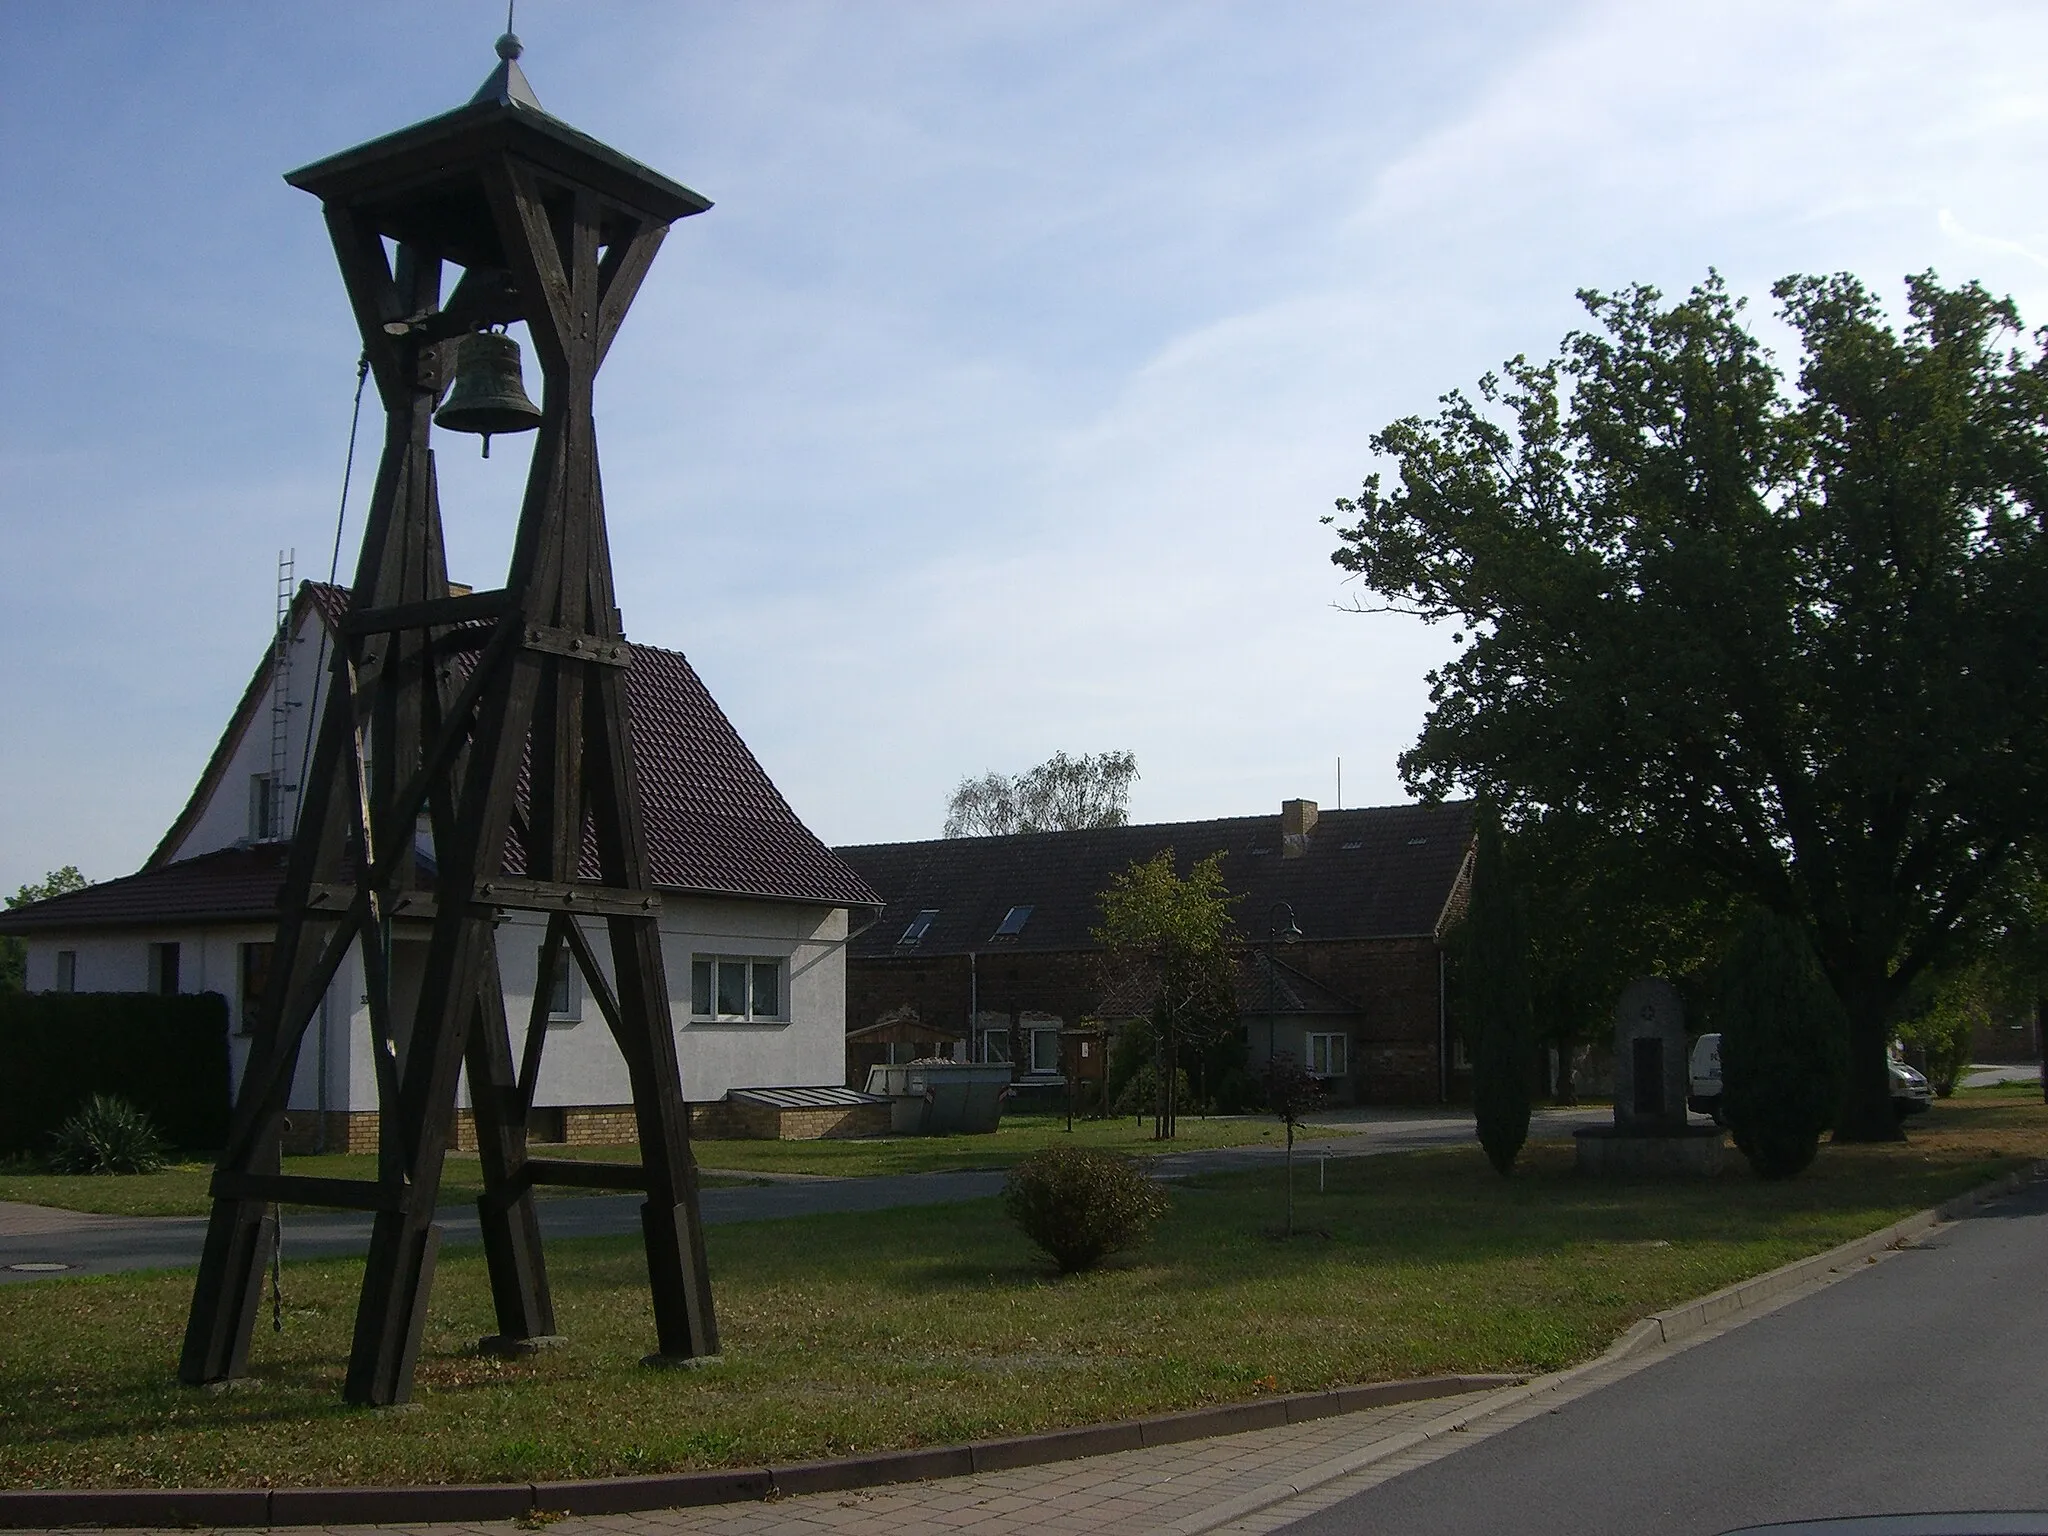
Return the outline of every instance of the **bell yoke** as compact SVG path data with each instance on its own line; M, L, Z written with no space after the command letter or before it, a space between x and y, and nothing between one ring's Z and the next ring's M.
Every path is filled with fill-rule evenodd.
M671 223L709 208L707 200L544 113L518 65L519 42L507 33L493 74L467 105L291 173L287 181L319 198L387 420L383 451L282 886L276 945L223 1155L178 1376L195 1385L243 1373L281 1201L367 1210L374 1220L344 1394L354 1404L393 1404L408 1399L440 1240L434 1206L465 1069L485 1182L479 1210L498 1330L482 1347L520 1352L549 1344L557 1331L532 1197L535 1184L643 1190L642 1224L660 1361L700 1360L719 1348L653 891L638 796L624 672L629 663L604 524L592 415L594 377ZM281 1174L283 1122L303 1038L350 950L360 950L380 1108L376 1180L319 1179ZM529 1157L528 1132L554 975L577 965L629 1068L641 1157L636 1165ZM538 429L503 588L450 595L430 438L433 425L488 437ZM525 1048L515 1059L498 964L496 923L509 908L547 914ZM430 935L416 1001L393 990L387 947L399 920ZM540 407L527 398L508 324L525 323L544 380ZM600 921L612 962L607 975L592 943ZM422 819L432 830L432 860L415 853ZM444 303L443 266L463 271Z

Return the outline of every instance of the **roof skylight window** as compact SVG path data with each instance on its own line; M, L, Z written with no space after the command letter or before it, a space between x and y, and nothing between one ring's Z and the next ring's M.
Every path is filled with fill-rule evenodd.
M910 946L919 943L926 934L940 913L937 909L925 909L919 911L907 926L898 941L899 946Z
M1025 904L1011 907L994 934L994 938L1014 938L1021 932L1031 916L1034 909L1033 905Z

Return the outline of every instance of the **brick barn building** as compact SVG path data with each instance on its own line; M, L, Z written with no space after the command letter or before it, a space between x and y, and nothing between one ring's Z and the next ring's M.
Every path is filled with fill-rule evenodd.
M1461 1060L1445 1014L1443 941L1462 911L1470 877L1474 816L1469 802L1319 812L1313 801L1289 800L1277 815L839 848L836 852L885 902L879 917L852 937L847 954L848 1081L858 1087L870 1065L934 1052L977 1061L1010 1061L1020 1088L1063 1085L1061 1030L1113 1011L1093 930L1100 921L1099 895L1114 876L1171 848L1180 872L1219 851L1241 943L1238 1006L1254 1073L1276 1052L1289 1054L1325 1078L1339 1102L1442 1103L1462 1090Z

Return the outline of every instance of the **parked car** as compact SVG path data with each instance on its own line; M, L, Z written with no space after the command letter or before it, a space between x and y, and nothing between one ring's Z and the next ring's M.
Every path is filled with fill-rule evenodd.
M1707 1033L1699 1037L1690 1054L1688 1106L1695 1112L1708 1115L1718 1124L1726 1124L1721 1112L1722 1076L1719 1033ZM1927 1109L1933 1101L1933 1091L1925 1076L1893 1056L1889 1061L1892 1105L1900 1120Z

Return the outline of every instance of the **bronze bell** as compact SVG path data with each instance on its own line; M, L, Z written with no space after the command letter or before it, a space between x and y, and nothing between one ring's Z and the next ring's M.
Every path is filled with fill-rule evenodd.
M488 457L490 436L529 431L537 428L543 414L524 391L519 346L511 337L502 333L485 331L463 336L458 344L454 382L447 398L434 415L434 425L450 430L482 435L484 457Z

